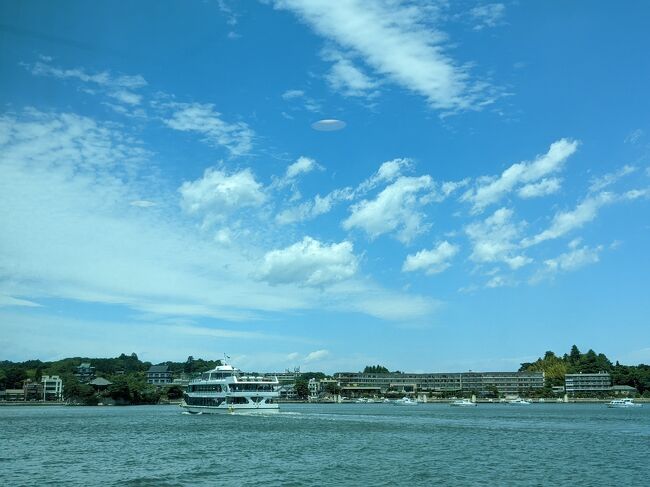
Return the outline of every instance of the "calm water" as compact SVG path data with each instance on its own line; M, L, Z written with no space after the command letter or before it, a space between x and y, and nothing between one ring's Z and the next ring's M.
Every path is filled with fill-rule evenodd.
M387 404L350 404L342 405L284 405L281 414L266 416L224 415L185 415L174 406L114 407L0 407L0 486L54 485L199 486L228 485L462 485L650 485L650 405L635 409L613 410L601 405L544 404L527 406L481 405L476 408L457 408L431 404L405 408Z

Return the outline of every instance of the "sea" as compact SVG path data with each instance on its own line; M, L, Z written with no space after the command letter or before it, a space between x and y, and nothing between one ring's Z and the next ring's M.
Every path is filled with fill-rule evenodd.
M634 409L609 409L603 404L534 404L527 406L484 404L471 408L455 408L445 404L422 404L410 406L377 403L371 404L282 404L280 414L258 415L235 414L217 415L188 415L175 406L91 407L0 407L0 486L310 486L333 485L370 486L567 486L650 486L650 404Z

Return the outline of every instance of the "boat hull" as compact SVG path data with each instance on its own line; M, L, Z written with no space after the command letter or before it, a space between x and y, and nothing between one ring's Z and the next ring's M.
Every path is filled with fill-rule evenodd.
M236 413L255 414L271 414L279 412L279 404L274 404L262 405L258 406L254 405L242 404L215 407L213 406L204 406L181 404L180 407L191 414L232 414Z

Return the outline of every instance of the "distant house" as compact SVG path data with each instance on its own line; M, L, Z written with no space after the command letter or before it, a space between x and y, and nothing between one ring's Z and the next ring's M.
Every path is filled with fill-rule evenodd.
M87 383L93 380L95 376L95 367L92 367L90 363L82 363L75 368L75 372L74 374L81 383Z
M113 384L113 383L102 377L98 377L88 383L97 391L106 389L109 386Z
M41 378L41 382L43 390L43 394L42 399L46 401L54 400L57 401L61 401L63 398L63 383L62 379L58 376L44 376Z
M172 382L172 373L167 365L153 365L147 372L147 383L159 386L173 383Z
M34 382L30 379L28 379L23 382L24 400L27 401L38 401L43 399L43 384Z

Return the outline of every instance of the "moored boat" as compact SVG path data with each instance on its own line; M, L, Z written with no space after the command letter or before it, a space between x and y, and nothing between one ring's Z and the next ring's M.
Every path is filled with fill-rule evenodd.
M529 405L532 403L531 402L521 398L517 398L508 401L508 404L515 405Z
M477 406L477 403L472 401L468 399L457 399L459 400L455 400L450 403L450 406L459 407L473 407Z
M622 408L641 407L642 405L643 404L634 403L632 398L625 398L623 399L618 399L610 401L607 406L609 408Z
M280 411L276 400L279 396L277 376L269 377L245 375L239 370L228 364L220 365L209 371L202 373L200 377L189 382L180 407L191 413L232 413L237 412L262 413L271 413Z
M411 406L416 405L419 403L418 402L406 396L402 398L394 401L393 404L400 406Z

